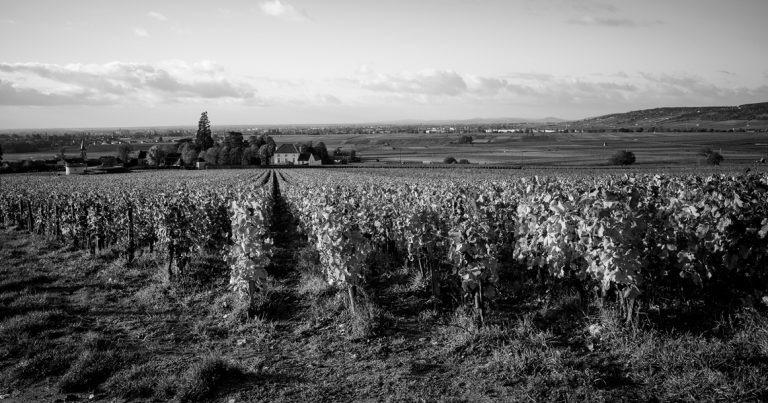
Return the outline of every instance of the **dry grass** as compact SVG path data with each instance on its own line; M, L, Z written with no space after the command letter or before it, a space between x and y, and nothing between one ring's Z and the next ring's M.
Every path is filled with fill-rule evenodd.
M180 286L166 279L162 257L145 254L129 265L118 255L105 254L97 258L12 232L1 232L0 259L9 263L0 269L0 391L19 401L54 400L73 393L84 399L92 392L101 400L252 401L409 401L413 400L494 401L696 401L701 400L768 401L768 319L763 311L745 310L724 316L705 333L658 328L648 321L628 328L613 307L584 306L574 293L501 302L489 310L483 327L470 308L434 303L407 269L393 269L375 290L359 290L355 314L350 314L346 291L328 286L311 266L312 253L306 252L306 269L292 277L271 280L252 307L227 292L226 284Z

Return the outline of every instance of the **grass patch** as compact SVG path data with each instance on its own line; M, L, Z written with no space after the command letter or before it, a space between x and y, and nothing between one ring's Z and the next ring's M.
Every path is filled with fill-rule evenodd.
M57 387L63 392L73 392L93 390L119 369L127 359L124 352L115 349L113 341L96 332L87 332L82 337L81 344L83 348L58 382Z
M335 293L334 288L325 280L321 274L309 273L305 272L301 274L297 288L297 293L302 296L312 298L317 298Z
M31 357L23 359L13 366L10 372L10 377L12 382L19 382L36 380L42 377L54 376L63 374L68 368L74 357L69 346L63 346L44 345L38 347L43 350L31 356Z
M355 309L354 313L347 309L347 325L346 327L348 336L352 339L367 339L375 335L380 326L381 309L366 295L362 292L358 292L358 297L355 303Z
M249 317L281 318L287 316L290 307L294 302L294 297L292 291L285 283L278 281L273 278L268 278L266 282L260 284L258 289L254 294L249 309Z
M63 392L76 392L93 390L117 371L124 361L124 357L115 350L109 350L103 351L95 349L87 349L79 354L75 360L63 376L59 380L57 386Z
M20 311L43 310L51 306L60 304L62 301L61 297L51 293L45 292L36 293L34 292L31 293L27 292L19 295L8 305L9 307Z
M52 310L48 311L35 311L11 317L0 323L0 335L5 338L10 338L24 334L37 335L47 330L59 328L64 317L64 313L59 310Z
M171 374L158 368L161 363L155 361L152 361L138 365L135 365L117 372L104 383L103 389L109 391L110 393L125 399L148 399L153 398L159 400L168 400L173 397L176 393L178 378L175 374Z
M247 373L243 368L236 364L219 356L210 355L189 369L179 380L178 393L177 397L182 402L195 402L209 399L213 396L217 389L227 382L242 380L247 377Z

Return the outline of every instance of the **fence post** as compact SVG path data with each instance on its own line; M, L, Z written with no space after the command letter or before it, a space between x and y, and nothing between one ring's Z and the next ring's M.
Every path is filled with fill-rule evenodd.
M134 250L135 246L134 242L133 225L133 218L132 205L129 205L128 210L128 262L132 262L134 258Z

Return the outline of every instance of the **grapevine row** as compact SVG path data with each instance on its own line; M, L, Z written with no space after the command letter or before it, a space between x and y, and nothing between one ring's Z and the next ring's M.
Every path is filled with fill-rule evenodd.
M469 180L422 177L412 173L393 178L350 172L285 171L284 193L308 236L320 252L327 280L354 288L366 280L365 257L375 249L392 245L405 256L404 263L429 272L434 293L439 293L440 282L455 281L481 306L483 298L495 296L500 269L543 273L552 280L570 279L586 290L594 284L602 294L615 290L627 304L629 315L635 298L643 292L652 295L658 288L683 287L694 289L721 284L764 288L768 272L768 180L765 175L737 176L715 175L705 176L619 175L561 178L541 177L501 179L473 176Z

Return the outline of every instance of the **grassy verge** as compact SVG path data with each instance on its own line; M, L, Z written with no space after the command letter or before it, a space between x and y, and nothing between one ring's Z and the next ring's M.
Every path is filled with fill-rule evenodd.
M296 265L279 278L273 278L252 306L245 306L228 292L224 279L204 275L183 284L169 284L161 257L145 254L129 265L115 254L104 253L97 258L15 231L0 230L0 341L0 396L20 401L49 401L75 394L78 398L177 401L414 401L623 401L630 400L699 401L703 400L768 401L768 317L758 309L744 309L694 327L657 326L652 320L643 320L634 328L625 326L613 307L584 306L568 292L545 299L520 297L498 301L481 328L470 310L430 301L426 282L399 271L361 291L356 315L348 314L345 292L330 288L317 273L311 253L303 249L280 263ZM200 269L217 265L201 258Z

